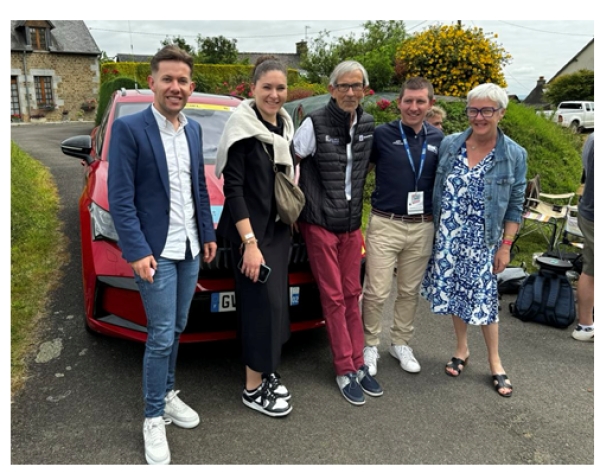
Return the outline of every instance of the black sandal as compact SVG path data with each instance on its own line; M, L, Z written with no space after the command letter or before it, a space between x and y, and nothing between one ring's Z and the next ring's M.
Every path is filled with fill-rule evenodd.
M446 363L445 373L450 376L453 377L457 377L459 376L466 365L468 360L467 356L465 360L459 358L453 357L452 357L450 362ZM457 371L457 374L452 374L452 373L448 371L448 368ZM462 365L462 368L459 367Z
M511 384L507 382L508 377L505 372L504 374L500 374L492 375L493 386L500 396L505 397L512 397L513 388ZM510 392L506 393L499 392L501 388L510 389Z

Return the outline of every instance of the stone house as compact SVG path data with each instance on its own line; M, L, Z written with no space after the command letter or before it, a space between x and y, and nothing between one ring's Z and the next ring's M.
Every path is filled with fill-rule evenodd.
M99 59L101 52L84 22L80 20L11 20L11 121L45 120L49 121L76 120L82 115L87 120L93 120L100 79L99 66Z

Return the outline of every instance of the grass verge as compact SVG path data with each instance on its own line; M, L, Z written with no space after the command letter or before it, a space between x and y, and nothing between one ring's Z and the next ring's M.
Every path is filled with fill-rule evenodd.
M66 259L65 242L58 217L59 197L52 177L47 169L20 149L15 143L11 141L11 394L20 388L26 376L26 358L33 352L32 348L36 341L36 327L48 304L48 295L59 279L60 268Z

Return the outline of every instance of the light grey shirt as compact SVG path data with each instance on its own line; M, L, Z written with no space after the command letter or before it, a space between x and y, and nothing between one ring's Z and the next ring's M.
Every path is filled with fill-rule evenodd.
M295 153L298 157L303 158L313 155L316 151L316 140L313 122L309 116L303 122L296 132L293 140ZM351 141L346 145L347 161L345 180L345 194L348 201L351 201L351 183L353 156L352 151L352 142L357 123L357 114L354 112L354 118L350 128L350 133Z

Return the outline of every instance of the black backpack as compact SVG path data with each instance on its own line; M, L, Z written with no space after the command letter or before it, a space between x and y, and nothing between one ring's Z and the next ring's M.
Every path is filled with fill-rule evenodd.
M559 328L566 328L574 322L576 317L574 292L565 272L573 267L569 262L546 257L539 257L537 261L541 270L528 276L523 283L518 293L516 301L509 305L510 313L515 317L525 322L531 321Z

